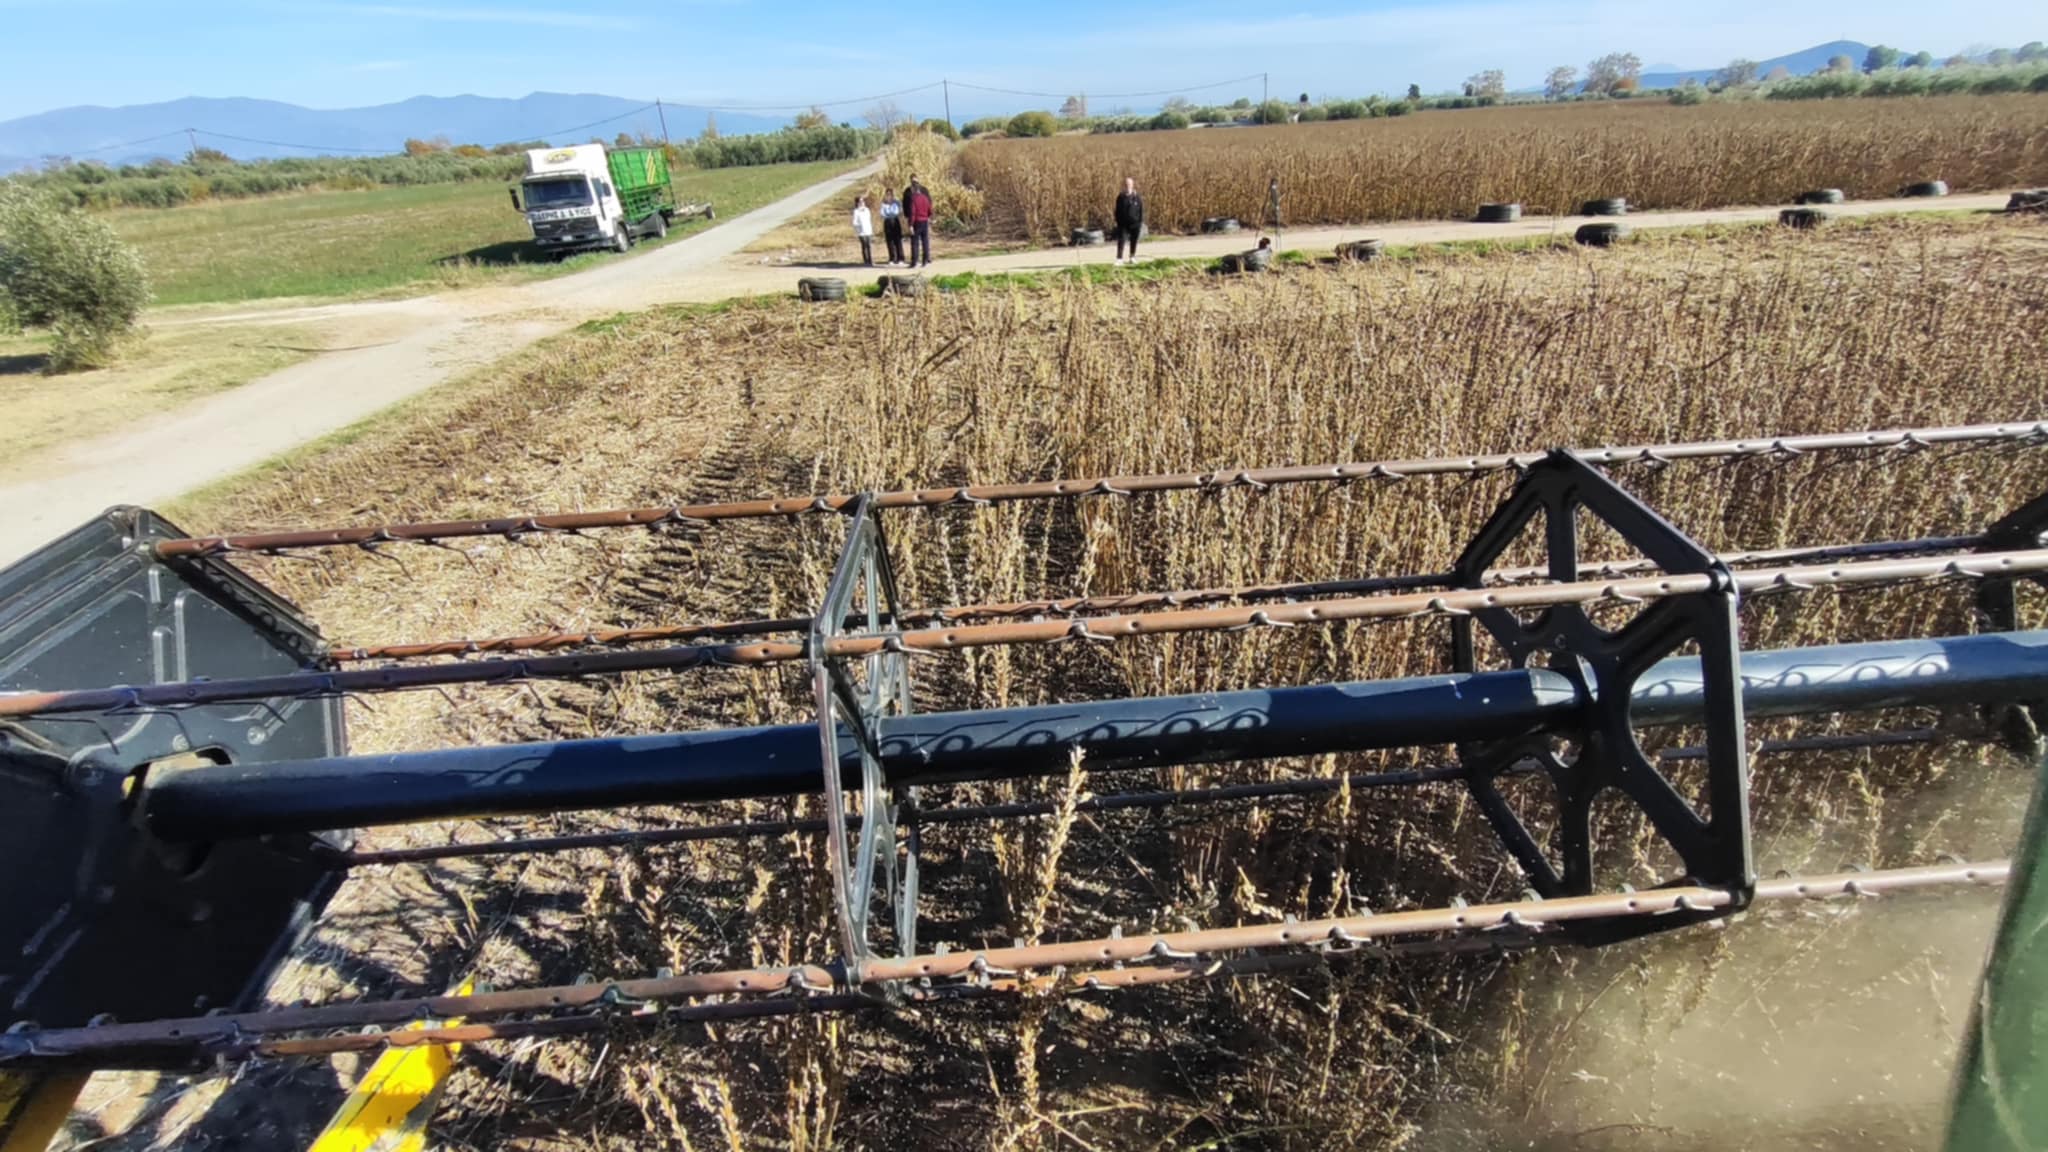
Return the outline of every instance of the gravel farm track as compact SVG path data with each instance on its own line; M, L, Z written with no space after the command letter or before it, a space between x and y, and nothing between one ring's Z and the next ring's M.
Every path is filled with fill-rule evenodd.
M873 173L864 169L828 180L672 245L566 277L513 287L484 288L401 299L256 309L157 318L154 325L290 325L318 330L332 351L134 427L121 428L9 462L0 475L0 564L8 563L116 503L156 506L364 420L378 411L585 321L668 303L693 303L788 292L808 269L857 278L859 266L769 263L740 253L747 245ZM1510 225L1434 222L1287 230L1279 245L1319 253L1366 233L1396 245L1569 235L1575 218L1527 217ZM938 272L1031 272L1108 261L1109 248L1060 248L948 259L941 239ZM1866 201L1831 208L1834 215L1997 210L2007 201L2004 192L1939 199ZM1637 230L1769 221L1778 208L1641 213L1630 218ZM1146 246L1147 258L1211 258L1249 247L1255 232L1231 235L1156 239Z

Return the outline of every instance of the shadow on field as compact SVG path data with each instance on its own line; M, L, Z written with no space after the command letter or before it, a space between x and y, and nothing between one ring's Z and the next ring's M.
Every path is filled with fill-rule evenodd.
M0 355L0 377L22 375L21 376L42 374L47 368L51 360L47 354L35 353L18 355Z
M478 265L495 267L545 263L550 259L527 240L499 242L478 247L462 253L441 258L437 263L445 266Z

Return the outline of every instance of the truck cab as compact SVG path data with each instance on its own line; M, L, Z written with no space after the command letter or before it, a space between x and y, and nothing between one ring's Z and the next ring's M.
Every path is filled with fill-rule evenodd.
M606 150L602 145L592 144L558 149L535 149L528 152L527 173L521 184L524 212L533 230L535 245L558 256L577 251L608 247L623 253L631 247L633 235L607 164Z

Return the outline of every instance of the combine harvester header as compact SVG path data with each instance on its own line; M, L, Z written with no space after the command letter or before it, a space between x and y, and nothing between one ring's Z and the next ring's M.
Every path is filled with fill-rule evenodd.
M1781 741L1776 751L1976 738L2039 755L2038 719L2048 695L2048 632L2020 630L2016 585L2048 576L2048 495L1964 535L1713 555L1615 481L1627 469L1827 454L1855 457L1967 450L2024 453L2048 444L2048 424L2030 423L1023 483L189 538L148 511L117 509L0 574L0 735L7 865L0 903L3 1068L198 1067L213 1061L581 1033L630 1022L743 1018L1298 970L1349 953L1385 956L1510 948L1551 941L1598 945L1726 916L1756 903L2005 881L2005 861L1760 881L1752 853L1748 719L1936 705L1973 720L1941 730ZM977 949L919 948L920 829L1054 812L1051 802L925 808L920 785L1132 768L1453 745L1455 759L1415 770L1088 797L1083 811L1177 807L1427 783L1463 783L1534 892L1528 901ZM352 867L456 857L795 833L826 836L838 953L789 967L703 971L454 996L263 1008L266 982ZM899 600L886 521L1003 501L1101 499L1512 472L1516 483L1449 571L913 609ZM237 556L689 525L761 517L827 517L844 525L844 548L811 616L581 632L334 645L235 564ZM913 711L913 679L947 676L945 653L997 645L1141 643L1146 636L1403 620L1442 622L1445 663L1434 676L928 714ZM776 664L806 668L817 707L814 723L356 756L346 750L341 700L355 694ZM1750 652L1739 646L1738 599L1936 581L1972 582L1981 626L1974 634ZM818 795L826 816L360 851L345 831L410 821ZM1599 873L1591 830L1596 799L1625 797L1681 863L1664 887L1633 892ZM1548 780L1556 827L1528 825L1506 787L1529 776ZM1676 725L1705 734L1698 748L1647 756L1637 730ZM1583 564L1582 522L1627 543L1633 559ZM1664 770L1678 759L1695 763L1705 790L1691 799ZM1536 544L1540 565L1502 566L1520 542Z

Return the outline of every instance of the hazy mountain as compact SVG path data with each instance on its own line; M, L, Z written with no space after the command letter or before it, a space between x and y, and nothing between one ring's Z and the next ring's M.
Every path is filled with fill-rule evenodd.
M185 129L196 129L198 143L241 159L347 153L352 150L399 151L407 138L447 137L451 142L483 144L542 139L555 143L580 142L599 135L608 140L621 131L661 135L658 112L639 101L594 94L535 93L516 99L471 96L417 97L396 103L360 108L319 110L273 101L242 98L195 98L114 108L81 105L0 122L0 170L24 167L53 155L98 160L112 164L183 155L190 147ZM727 135L773 130L787 124L789 117L717 113L719 131ZM708 115L704 110L667 107L667 128L673 138L692 138L702 132Z
M1791 75L1803 75L1824 71L1830 59L1836 56L1848 56L1860 70L1870 47L1866 44L1848 40L1839 40L1818 45L1793 53L1757 62L1757 78L1763 78L1782 65ZM1687 70L1646 71L1641 78L1641 86L1646 89L1676 88L1691 80L1704 84L1711 80L1723 65Z

